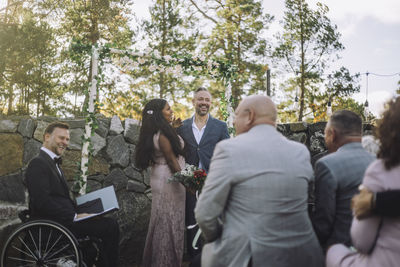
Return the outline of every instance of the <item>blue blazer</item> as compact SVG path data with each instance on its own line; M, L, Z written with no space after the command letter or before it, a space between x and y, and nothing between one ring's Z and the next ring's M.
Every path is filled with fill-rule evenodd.
M226 139L230 137L228 131L226 123L214 118L210 115L209 116L205 130L201 140L198 145L193 134L192 125L193 121L193 117L188 119L184 120L183 125L177 129L178 134L184 139L185 143L185 157L186 163L197 166L201 160L204 169L208 172L211 158L213 154L214 149L217 143L222 140Z

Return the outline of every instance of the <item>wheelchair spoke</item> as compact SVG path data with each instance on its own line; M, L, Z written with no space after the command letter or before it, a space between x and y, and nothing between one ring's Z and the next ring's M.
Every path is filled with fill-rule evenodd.
M39 251L36 243L33 237L31 230L28 230L28 232L31 238L33 244L34 244L36 251L38 251L38 256L40 259L40 251Z
M41 258L41 238L42 240L41 236L42 237L41 233L42 233L41 229L43 228L39 227L39 245L38 243L39 247L38 254L39 254L39 258Z
M59 235L59 236L55 242L48 251L47 251L45 256L43 257L47 257L47 254L49 254L57 244L62 237L62 235Z
M14 246L11 247L18 251L35 260L36 260L36 257L35 257L30 254L29 254L26 252L22 250L21 249Z
M70 247L70 244L67 244L65 245L57 251L50 255L49 258L51 258L63 251Z
M20 241L30 253L32 257L36 260L38 259L36 255L35 256L35 252L34 254L29 247L21 238L22 237L18 237L18 238Z
M80 247L79 242L68 229L54 222L46 220L36 220L38 221L29 222L22 225L8 238L5 244L0 263L1 267L58 267L63 266L76 267L81 266L82 262Z
M53 229L51 229L47 240L45 250L43 254L44 259L45 258L50 250L49 251L47 250L50 242L53 231Z
M21 258L13 257L8 257L8 259L12 260L25 262L29 263L28 267L30 264L36 264L36 261L29 260Z

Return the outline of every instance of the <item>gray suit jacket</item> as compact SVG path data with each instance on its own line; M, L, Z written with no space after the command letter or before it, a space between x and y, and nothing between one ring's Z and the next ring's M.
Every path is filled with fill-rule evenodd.
M358 188L362 181L364 173L368 166L375 158L374 156L363 149L361 143L357 142L352 142L342 146L336 152L323 157L316 162L315 169L315 210L312 217L313 226L322 247L325 249L329 246L336 243L351 244L350 229L352 218L352 212L350 207L351 199L358 192Z
M309 219L307 209L307 197L308 183L313 177L313 171L310 162L310 156L306 147L299 143L286 139L271 125L259 125L254 127L247 133L242 134L232 139L222 141L217 144L210 166L210 171L199 199L195 211L196 219L208 244L203 247L202 260L202 267L246 267L251 257L253 266L274 267L309 266L323 266L324 262L321 250Z

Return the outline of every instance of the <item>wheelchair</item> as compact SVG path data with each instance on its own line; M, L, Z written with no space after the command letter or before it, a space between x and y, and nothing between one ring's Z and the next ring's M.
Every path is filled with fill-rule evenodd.
M28 210L21 211L19 216L23 224L14 230L8 238L4 245L1 255L0 267L34 266L47 267L90 267L97 259L99 255L99 245L101 245L101 240L88 237L78 239L64 226L54 221L38 219L30 219Z

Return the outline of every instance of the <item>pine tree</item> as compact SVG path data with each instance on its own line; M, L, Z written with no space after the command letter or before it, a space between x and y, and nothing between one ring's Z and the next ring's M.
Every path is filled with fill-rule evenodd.
M163 72L158 71L154 72L146 68L143 68L138 70L128 71L133 81L129 90L108 93L109 99L117 99L118 105L112 101L106 101L105 106L108 113L115 109L123 117L129 116L138 118L142 109L144 104L151 98L165 98L173 103L176 117L186 117L189 111L185 102L190 91L200 83L201 77L177 77L167 71ZM177 54L193 54L195 49L198 38L198 32L195 28L196 19L186 16L186 8L183 4L183 1L175 0L156 0L149 9L150 15L150 19L142 21L139 34L142 44L145 48L143 52L150 54L156 54L160 58Z
M266 30L272 18L270 15L263 13L261 1L253 0L229 0L223 1L215 0L205 1L205 7L201 6L197 1L190 0L193 7L196 10L205 18L212 23L212 28L210 36L206 34L204 52L209 56L217 56L228 60L238 67L238 74L236 79L232 84L232 97L233 107L236 107L242 95L256 92L260 90L265 90L265 69L267 46L267 41L263 38L261 33Z
M293 80L299 89L299 99L300 105L299 109L298 120L302 120L307 109L307 106L311 104L316 95L320 91L319 86L323 79L322 75L327 68L328 64L337 53L344 49L343 45L339 42L340 34L337 30L337 26L332 24L327 15L329 8L325 5L318 2L315 10L311 9L305 0L286 0L285 5L286 9L283 21L283 32L277 35L278 45L273 52L273 57L280 60L280 62L286 71L291 72L295 77Z

